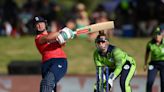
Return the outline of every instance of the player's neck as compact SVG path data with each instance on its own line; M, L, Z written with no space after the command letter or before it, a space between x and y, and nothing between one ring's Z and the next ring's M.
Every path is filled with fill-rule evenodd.
M107 52L107 48L101 51L103 52L101 53L106 54Z

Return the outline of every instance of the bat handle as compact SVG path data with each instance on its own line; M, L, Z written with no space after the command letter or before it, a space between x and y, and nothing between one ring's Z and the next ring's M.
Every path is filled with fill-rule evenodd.
M77 35L77 32L75 31L72 33L75 35Z

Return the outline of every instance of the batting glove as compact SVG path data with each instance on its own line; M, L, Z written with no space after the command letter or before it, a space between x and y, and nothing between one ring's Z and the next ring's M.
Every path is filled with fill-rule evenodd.
M70 39L74 38L74 34L72 30L66 27L64 28L60 31L60 33L57 38L57 40L60 44L64 44L68 39Z
M63 36L65 40L74 38L74 34L72 30L66 27L62 29L61 32L62 37Z

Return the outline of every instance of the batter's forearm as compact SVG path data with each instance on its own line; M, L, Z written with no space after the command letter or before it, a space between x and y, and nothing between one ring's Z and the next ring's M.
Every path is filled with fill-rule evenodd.
M114 71L114 75L115 79L121 72L122 70L122 67L117 67Z

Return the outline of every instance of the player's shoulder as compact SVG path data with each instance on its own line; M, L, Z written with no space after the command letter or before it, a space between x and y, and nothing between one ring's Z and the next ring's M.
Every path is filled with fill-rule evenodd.
M110 44L108 47L107 51L108 53L112 53L116 46Z
M115 47L113 51L114 54L118 54L124 52L121 48L117 47Z
M97 58L101 55L100 54L98 50L99 49L96 49L93 54L94 59L95 58Z
M39 34L35 36L35 39L37 39L41 37L41 35Z
M46 32L42 32L44 33L37 34L35 37L35 39L38 39L44 36L48 35L48 33Z
M94 54L93 52L94 55L98 54L98 49L94 50Z
M148 48L154 45L155 43L156 45L156 43L155 39L150 39L152 40L149 40L146 46Z
M155 44L156 43L155 39L152 39L148 41L148 44Z

